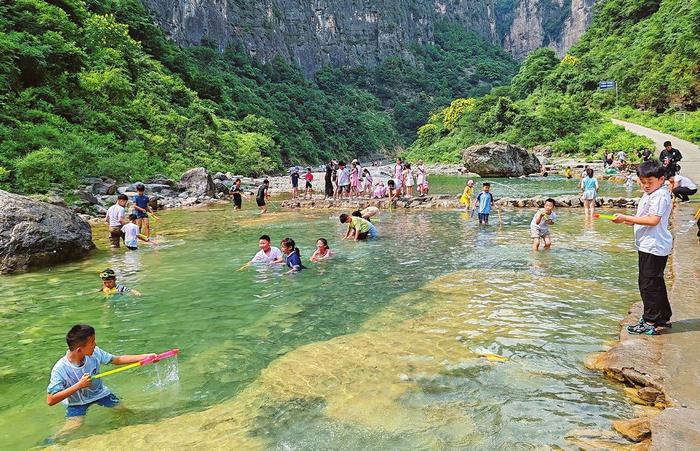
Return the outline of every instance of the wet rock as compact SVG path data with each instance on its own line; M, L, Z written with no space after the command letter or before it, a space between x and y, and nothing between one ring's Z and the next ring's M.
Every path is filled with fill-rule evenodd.
M206 168L200 167L198 168L194 168L189 170L183 174L179 183L179 188L190 193L195 196L207 195L208 196L213 196L215 192L215 187L211 176Z
M90 177L83 179L83 184L86 184L89 189L93 194L98 195L110 195L115 194L117 189L117 185L116 181L107 177Z
M650 405L654 405L658 402L664 402L665 398L664 394L659 390L653 387L644 387L637 391L638 397Z
M0 190L0 274L59 263L83 257L95 249L89 224L72 211L66 208L37 201L25 197Z
M541 165L537 157L523 148L503 141L496 141L481 145L472 146L466 149L462 150L462 157L465 168L470 172L474 172L489 177L494 176L501 177L526 175L539 172Z
M630 420L618 420L612 422L613 428L624 437L634 442L639 442L647 438L651 435L649 418L635 418Z

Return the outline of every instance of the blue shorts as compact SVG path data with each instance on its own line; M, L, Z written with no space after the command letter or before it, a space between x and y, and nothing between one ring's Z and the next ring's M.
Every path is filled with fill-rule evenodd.
M110 394L99 399L91 402L87 404L79 405L72 405L67 407L66 414L66 418L74 417L85 416L89 407L94 404L97 404L101 406L111 408L117 406L120 402L119 398L111 392Z
M479 213L478 216L479 222L482 223L486 223L488 222L489 214L487 213L488 214Z

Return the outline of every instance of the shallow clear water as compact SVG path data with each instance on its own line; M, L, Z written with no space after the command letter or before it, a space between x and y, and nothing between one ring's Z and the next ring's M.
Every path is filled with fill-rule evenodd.
M64 407L45 405L45 389L52 364L65 353L64 333L76 322L88 323L97 328L97 345L113 353L159 352L179 346L179 383L157 384L173 368L139 367L104 380L132 411L124 416L99 407L91 407L76 447L100 447L112 440L133 440L134 446L185 445L298 449L373 449L567 446L566 433L580 427L609 429L611 419L630 415L631 408L618 387L582 367L583 358L617 336L617 321L636 298L635 255L629 229L604 222L584 222L580 210L559 210L559 223L552 227L554 249L549 253L532 254L528 230L533 210L503 211L503 224L481 227L458 212L385 212L377 224L382 237L369 243L340 242L341 227L332 211L281 212L259 217L249 201L242 212L233 213L228 205L200 211L168 211L154 227L161 236L159 247L130 252L105 250L104 230L96 230L99 251L87 260L1 279L3 298L0 304L0 438L4 449L23 449L39 444L63 424ZM286 235L295 238L309 269L297 275L283 275L281 270L236 270L256 252L258 235L269 233L276 243ZM100 285L98 273L106 267L115 268L123 284L140 290L144 295L106 298L96 292ZM327 237L338 257L318 265L307 262L317 237ZM504 363L478 357L485 352L509 357ZM120 437L121 426L137 425Z

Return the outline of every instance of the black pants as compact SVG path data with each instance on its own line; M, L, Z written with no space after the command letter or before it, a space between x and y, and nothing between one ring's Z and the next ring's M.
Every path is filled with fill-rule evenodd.
M325 195L329 197L332 197L334 192L332 181L328 179L326 179L325 182Z
M680 199L685 201L689 200L689 196L697 193L697 189L690 189L686 187L678 187L672 190L675 197L680 198Z
M639 251L639 272L638 281L640 294L643 302L644 308L643 319L648 323L658 325L663 325L669 322L672 314L671 308L664 279L664 270L669 256L659 256Z

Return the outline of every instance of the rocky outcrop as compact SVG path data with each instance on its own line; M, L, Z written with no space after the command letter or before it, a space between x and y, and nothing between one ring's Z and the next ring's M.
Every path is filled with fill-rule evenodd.
M213 197L216 191L216 188L210 175L206 168L201 167L195 168L189 170L182 175L179 185L180 190L185 191L195 196L206 196Z
M466 170L480 174L483 177L516 177L539 172L541 166L537 157L523 148L503 141L496 141L481 145L475 145L461 151L464 166Z
M435 24L444 21L455 22L510 51L516 57L524 57L530 50L549 45L562 54L576 41L590 21L592 0L517 0L507 3L490 0L418 0L410 2L400 2L393 0L368 1L344 0L321 0L312 2L301 0L142 0L159 26L177 43L184 46L198 45L206 42L222 49L231 43L241 43L250 55L266 63L278 56L300 66L309 79L323 66L374 66L389 56L401 55L411 60L410 45L417 43L432 43Z
M30 199L26 197L0 190L0 274L65 262L83 257L90 253L94 248L90 226L74 212L66 208Z

